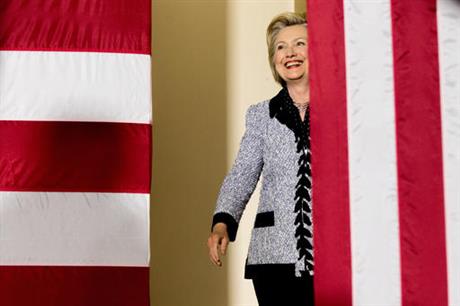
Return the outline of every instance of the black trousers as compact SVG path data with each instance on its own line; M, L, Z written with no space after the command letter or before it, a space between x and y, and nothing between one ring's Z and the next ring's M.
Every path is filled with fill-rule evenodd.
M313 285L313 277L309 276L302 276L304 277L294 278L294 277L286 279L263 277L257 277L253 279L253 283L258 301L260 306L314 306Z

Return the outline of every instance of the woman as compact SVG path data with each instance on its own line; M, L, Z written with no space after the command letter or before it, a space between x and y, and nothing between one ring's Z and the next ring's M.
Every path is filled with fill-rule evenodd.
M269 100L250 106L246 116L246 130L241 142L238 155L232 168L224 181L219 194L212 224L212 232L208 240L209 255L212 262L218 266L222 265L218 253L224 255L229 242L235 240L238 224L247 203L254 190L260 175L262 174L262 190L245 268L245 278L252 279L259 305L313 305L313 259L311 209L311 184L309 126L309 91L306 16L294 13L284 13L274 18L267 29L267 41L270 65L274 78L283 88L276 96Z

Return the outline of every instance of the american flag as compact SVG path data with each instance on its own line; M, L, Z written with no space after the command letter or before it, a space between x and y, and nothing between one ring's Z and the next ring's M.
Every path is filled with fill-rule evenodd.
M312 127L313 219L315 226L315 303L320 306L358 305L363 306L460 306L460 0L308 0Z
M0 306L42 305L53 306L149 305L149 206L151 150L151 116L150 0L0 0Z

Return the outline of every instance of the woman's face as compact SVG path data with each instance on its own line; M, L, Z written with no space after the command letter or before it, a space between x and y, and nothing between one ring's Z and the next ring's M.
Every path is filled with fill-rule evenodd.
M283 28L278 34L275 41L275 48L274 61L276 70L281 77L288 84L304 80L308 85L308 61L307 38L307 32L306 25L296 25Z

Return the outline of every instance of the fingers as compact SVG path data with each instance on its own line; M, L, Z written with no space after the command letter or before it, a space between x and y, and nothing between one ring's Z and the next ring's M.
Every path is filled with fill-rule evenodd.
M222 255L226 255L226 253L229 242L228 236L224 236L221 240L220 248L221 252Z
M220 237L217 235L213 233L208 239L208 242L209 256L212 263L217 266L222 266L222 263L219 257L218 249Z
M222 267L222 262L220 258L219 253L225 255L228 247L229 241L226 224L222 223L217 223L213 228L211 235L209 237L207 242L209 251L209 255L211 262L217 266Z

